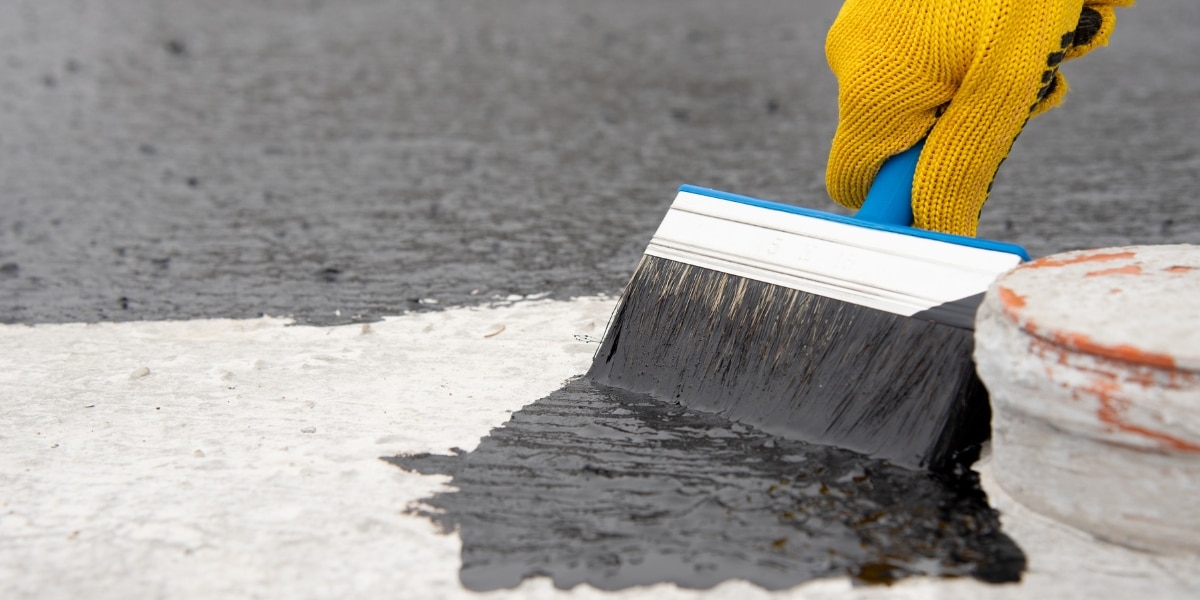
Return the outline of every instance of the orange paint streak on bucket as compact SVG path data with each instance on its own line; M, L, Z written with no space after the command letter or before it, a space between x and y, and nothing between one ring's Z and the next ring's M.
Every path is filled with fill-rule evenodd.
M1053 334L1052 341L1064 347L1086 353L1136 364L1152 366L1167 369L1175 369L1175 360L1173 356L1166 354L1147 352L1129 344L1111 345L1106 345L1095 342L1091 337L1085 334L1060 331Z
M1140 275L1144 273L1139 265L1131 265L1127 266L1098 271L1090 272L1085 275L1087 277L1098 277L1114 275Z
M1108 252L1086 253L1066 258L1061 258L1054 256L1039 259L1019 268L1030 268L1061 267L1083 263L1102 262L1133 258L1136 255L1130 251L1123 251L1121 252Z
M1166 448L1183 452L1200 453L1200 445L1145 426L1131 423L1125 418L1125 413L1129 407L1129 402L1120 396L1121 387L1119 382L1114 379L1098 381L1088 390L1098 398L1101 407L1095 412L1098 419L1120 431L1137 435L1158 442Z

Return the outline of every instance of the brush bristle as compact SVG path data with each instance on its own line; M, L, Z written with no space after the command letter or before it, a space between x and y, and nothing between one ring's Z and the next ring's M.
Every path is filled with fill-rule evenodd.
M969 459L989 433L990 410L985 389L977 378L971 358L973 342L971 331L887 312L649 255L643 257L623 294L588 375L602 383L649 394L698 409L712 411L786 437L837 446L913 468L940 470Z

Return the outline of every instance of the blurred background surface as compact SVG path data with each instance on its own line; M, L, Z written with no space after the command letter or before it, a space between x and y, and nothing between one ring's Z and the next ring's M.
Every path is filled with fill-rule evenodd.
M681 182L830 210L823 182L826 155L836 122L836 83L824 60L823 40L840 0L341 0L7 0L0 4L0 322L13 323L294 315L301 323L339 323L432 307L488 302L497 297L548 293L554 297L619 293ZM1063 67L1073 89L1065 106L1030 123L1002 169L982 219L981 236L1024 244L1035 256L1069 249L1127 244L1200 242L1200 71L1200 5L1193 0L1154 0L1123 12L1111 46Z

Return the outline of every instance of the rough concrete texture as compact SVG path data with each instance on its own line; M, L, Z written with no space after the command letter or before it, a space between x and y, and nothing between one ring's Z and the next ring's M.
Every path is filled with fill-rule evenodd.
M1024 265L1001 277L991 288L979 313L975 349L978 371L991 392L996 477L1009 493L1031 507L1106 539L1158 552L1200 552L1200 509L1194 501L1200 486L1200 312L1194 299L1200 295L1200 245L1160 245L1110 248L1055 254Z
M471 450L488 431L525 403L551 391L589 362L591 345L571 338L601 330L612 301L594 299L567 303L527 302L500 308L429 312L372 323L329 328L291 327L283 319L0 326L0 573L0 598L251 598L454 597L458 591L458 537L439 535L424 519L403 516L406 504L441 488L445 478L406 474L378 458L404 452L444 452L453 446Z
M986 461L976 467L988 500L998 511L1005 535L1020 547L1028 562L1019 584L987 584L973 578L906 577L890 586L861 586L838 574L888 549L904 551L872 569L875 576L960 572L1006 557L960 532L990 530L996 517L974 500L943 505L929 481L908 487L895 470L878 468L861 483L853 461L831 460L826 493L806 499L804 484L773 481L772 469L811 474L824 454L701 414L664 420L671 407L635 400L625 416L601 396L570 407L558 402L573 393L561 383L587 369L594 346L572 336L598 335L614 301L595 299L417 313L360 326L294 327L279 319L0 326L0 589L0 598L485 598L462 584L513 585L525 574L544 574L486 595L490 599L678 598L879 600L957 598L1009 600L1162 598L1193 599L1200 588L1200 556L1160 556L1109 544L1022 507L997 486ZM422 454L460 456L455 478L406 472L378 458ZM691 576L655 551L677 551L714 569ZM640 557L667 568L611 572L614 558L632 564ZM447 535L421 515L430 511L441 525L460 523L461 530ZM874 501L885 514L876 521L855 517ZM666 582L682 578L714 588L692 591ZM557 590L583 579L623 590L603 591L588 584ZM956 534L941 538L924 523L943 524ZM551 467L523 479L520 470L536 463ZM837 561L804 551L842 549ZM596 407L610 414L581 424ZM696 511L659 504L687 501ZM874 496L876 483L897 493ZM572 568L569 558L596 558Z
M0 9L0 323L295 315L302 323L367 319L425 306L419 299L466 305L509 293L571 295L618 291L681 182L829 209L823 184L825 157L836 119L836 84L824 61L823 37L841 2L679 0L564 2L541 0L306 0L8 0ZM1123 12L1112 46L1063 68L1075 88L1066 107L1033 122L1006 163L984 216L981 235L1023 243L1036 255L1085 246L1200 241L1200 137L1193 109L1200 90L1192 59L1200 52L1200 8L1191 0L1156 0Z

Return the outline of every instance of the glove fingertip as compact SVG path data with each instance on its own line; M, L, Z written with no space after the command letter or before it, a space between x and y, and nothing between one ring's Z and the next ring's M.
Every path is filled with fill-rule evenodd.
M839 160L836 151L831 155L826 174L826 188L831 199L836 203L846 208L859 209L865 200L865 187L854 169L845 160Z
M1069 86L1066 79L1061 72L1055 71L1051 81L1043 90L1039 97L1038 101L1031 107L1030 118L1036 117L1063 103L1069 89Z
M1065 50L1064 60L1072 60L1085 55L1098 47L1108 45L1116 23L1116 14L1114 6L1104 5L1102 6L1085 6L1076 29L1074 42Z

